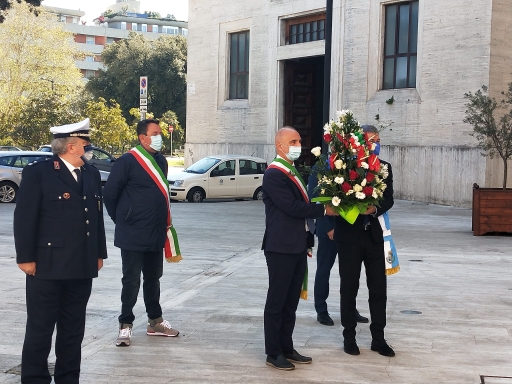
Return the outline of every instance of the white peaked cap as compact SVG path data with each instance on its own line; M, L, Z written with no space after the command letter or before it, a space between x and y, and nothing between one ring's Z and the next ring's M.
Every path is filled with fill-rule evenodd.
M86 117L86 119L77 123L69 124L60 126L52 127L51 126L50 131L54 136L54 138L77 137L82 138L86 140L90 140L90 119Z

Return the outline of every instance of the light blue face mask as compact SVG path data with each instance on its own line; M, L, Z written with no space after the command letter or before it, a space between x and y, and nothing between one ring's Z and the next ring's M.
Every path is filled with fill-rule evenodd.
M287 154L286 155L288 159L292 161L296 161L300 156L302 151L302 147L300 146L289 146L289 150Z
M163 140L161 135L156 135L158 136L151 136L151 143L149 146L156 151L160 151L162 147L163 143Z

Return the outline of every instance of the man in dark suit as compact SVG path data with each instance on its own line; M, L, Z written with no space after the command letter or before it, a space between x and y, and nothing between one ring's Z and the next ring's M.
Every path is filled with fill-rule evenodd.
M51 383L47 361L51 346L55 324L57 328L55 347L56 359L54 379L57 384L79 383L81 354L81 344L85 329L86 307L91 291L92 279L97 276L107 255L103 215L101 178L98 170L84 161L92 153L89 138L89 118L79 123L50 128L55 137L52 143L53 159L31 164L24 168L22 180L17 197L17 203L14 215L14 234L17 262L20 269L26 273L26 293L27 319L25 339L22 352L21 383Z
M367 285L369 292L369 305L371 317L370 329L372 336L371 350L378 352L382 355L391 357L395 355L393 350L384 339L384 330L386 323L387 284L385 270L383 232L377 217L388 211L394 205L393 192L393 176L390 164L381 160L381 164L387 166L388 172L388 177L384 179L386 188L379 206L369 206L366 212L358 216L354 224L350 224L341 217L337 218L334 236L338 247L339 267L341 282L340 309L344 340L344 352L357 356L360 352L355 339L357 322L355 318L356 298L359 286L361 263L365 263ZM375 154L379 155L380 141L378 131L374 126L362 125L363 131L370 135L370 141L376 144Z
M330 316L326 301L329 295L329 283L330 273L335 261L338 252L336 243L333 238L334 237L335 219L333 216L324 216L316 220L316 225L315 234L318 238L318 242L316 256L317 266L314 284L314 303L317 314L317 320L321 325L334 326L334 322ZM316 166L314 166L308 180L308 195L310 199L318 196L319 194L316 188L318 184ZM368 318L362 316L356 308L355 312L356 322L369 323Z
M265 171L262 187L266 218L266 228L262 246L266 259L269 277L269 286L264 313L265 349L267 356L266 364L280 370L291 370L295 368L294 363L311 363L312 358L300 355L293 347L292 337L296 316L296 311L307 264L308 237L313 237L307 230L313 230L314 222L308 219L335 214L330 207L310 203L307 196L306 185L292 163L301 155L301 136L292 127L284 127L277 132L275 139L277 157Z

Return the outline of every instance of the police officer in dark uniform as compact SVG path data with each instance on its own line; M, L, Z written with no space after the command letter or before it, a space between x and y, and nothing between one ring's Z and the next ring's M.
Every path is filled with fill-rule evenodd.
M79 383L81 348L85 328L86 306L91 292L92 278L97 277L107 255L103 215L101 178L98 170L85 162L90 154L89 118L79 123L49 129L55 135L52 144L53 158L24 167L22 180L17 197L17 204L14 214L14 235L18 267L26 274L26 293L27 319L25 339L22 354L21 383L51 383L47 362L55 324L57 329L55 347L56 359L54 379L56 384Z

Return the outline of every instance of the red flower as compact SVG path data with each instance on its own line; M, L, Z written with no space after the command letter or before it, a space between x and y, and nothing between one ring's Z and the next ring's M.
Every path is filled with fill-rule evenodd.
M342 135L338 133L336 133L336 135L339 141L343 142L344 140L344 139Z
M324 140L326 143L330 143L332 139L332 136L329 134L325 134L324 136Z
M378 172L380 169L380 161L376 155L375 154L371 154L368 159L369 169L371 171L373 171Z
M334 153L330 155L329 162L331 170L333 170L335 168L334 164L335 158L336 160L337 155L338 154Z
M375 174L370 172L368 172L368 175L367 173L366 178L367 182L372 182L374 180L375 176Z
M353 170L350 170L349 173L349 178L350 180L354 180L358 178L359 176L357 172Z
M352 188L350 184L346 182L344 182L341 186L342 191L345 193L346 193Z
M369 186L365 186L363 189L363 193L367 196L371 196L373 192L373 188Z

